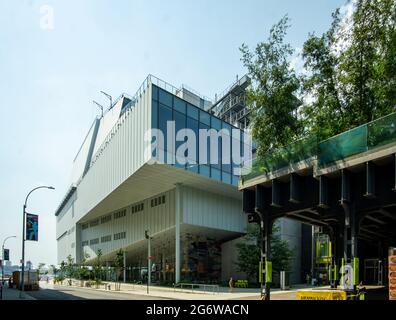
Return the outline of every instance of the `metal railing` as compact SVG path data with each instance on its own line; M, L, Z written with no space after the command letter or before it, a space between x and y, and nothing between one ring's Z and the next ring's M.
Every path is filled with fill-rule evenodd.
M188 292L194 292L194 288L197 289L202 287L203 289L203 293L210 292L214 294L219 294L219 285L207 284L203 284L185 283L176 283L178 284L173 284L174 290L174 292L176 292L176 288L180 286L180 290L183 290L183 287L187 287L191 288ZM211 290L207 290L207 288L211 288ZM186 292L186 291L187 290L183 291L181 292Z
M299 140L285 147L272 150L263 156L252 159L252 172L243 177L243 182L263 174L275 171L279 169L284 168L301 161L307 161L315 158L318 162L318 167L323 167L344 159L348 157L368 151L392 143L396 143L396 112L341 133L322 141L318 141L317 137L313 136Z

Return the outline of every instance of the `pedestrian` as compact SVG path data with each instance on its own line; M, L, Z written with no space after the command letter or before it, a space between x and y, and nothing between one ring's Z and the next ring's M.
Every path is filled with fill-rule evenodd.
M229 290L231 294L233 292L233 288L234 282L233 284L233 279L234 278L230 277L229 284Z

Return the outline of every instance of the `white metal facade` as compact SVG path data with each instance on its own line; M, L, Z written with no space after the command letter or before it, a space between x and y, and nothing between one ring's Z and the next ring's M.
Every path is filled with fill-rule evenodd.
M124 249L139 245L144 238L144 230L149 229L153 235L176 229L182 225L193 225L202 229L196 230L209 230L227 238L233 238L244 233L247 221L242 212L241 197L236 187L219 182L210 181L211 179L165 165L148 166L144 164L150 159L144 157L144 150L149 147L149 142L144 141L144 133L151 128L151 88L150 83L137 95L135 104L119 117L113 115L119 113L124 102L122 98L101 120L95 136L95 123L91 128L75 160L71 184L76 186L76 190L64 202L57 211L57 227L58 263L65 259L70 254L77 262L81 260L84 252L93 258L99 247L105 256L114 254L120 248ZM162 195L166 197L165 203L151 208L151 199ZM176 209L175 190L175 183L184 183L180 188L179 204ZM139 203L144 203L144 210L132 214L132 208ZM115 219L114 214L122 209L126 209L126 216ZM92 158L88 160L89 170L84 172L89 151L93 149ZM98 225L82 228L96 219L100 219ZM111 214L111 221L100 223L101 218ZM149 176L148 172L155 172L157 166L164 166L159 172ZM115 240L115 235L125 232L125 237ZM139 189L144 189L145 196L138 194ZM175 220L179 209L180 221ZM157 191L160 185L162 192Z

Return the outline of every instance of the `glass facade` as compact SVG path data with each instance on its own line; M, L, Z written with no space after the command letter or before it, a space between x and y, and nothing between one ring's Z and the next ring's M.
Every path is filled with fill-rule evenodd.
M237 151L242 156L244 148L242 137L243 132L239 129L178 97L152 84L152 128L158 128L164 133L164 162L169 164L169 158L174 158L174 166L197 173L228 184L238 185L239 177L238 175L233 174L235 168L240 167L238 163L233 163L232 149L236 144L239 147ZM167 132L167 122L175 121L175 132L185 128L190 129L194 132L196 139L196 146L195 155L189 154L187 150L183 155L183 162L176 158L176 149L187 141L187 137L182 141L174 141L176 140L172 132ZM199 129L214 129L216 133L223 129L224 135L217 138L217 158L210 155L216 148L211 136L200 137ZM207 139L207 148L206 161L199 157L202 143L201 139ZM171 153L168 149L169 143L173 143L174 147ZM223 144L227 144L227 149L223 149ZM230 154L221 154L226 150Z

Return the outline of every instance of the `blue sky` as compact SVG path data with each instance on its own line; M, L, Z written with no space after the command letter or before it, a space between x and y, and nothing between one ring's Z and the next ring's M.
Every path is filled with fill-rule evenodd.
M56 262L55 218L54 213L68 186L73 159L98 110L92 103L93 98L106 106L108 100L98 92L104 90L116 98L123 92L133 94L149 72L176 86L185 84L210 98L224 89L237 77L245 74L238 49L243 42L252 47L258 42L267 38L270 27L287 13L292 20L287 39L294 48L301 48L309 32L321 33L327 30L331 21L331 12L345 4L345 0L296 0L194 1L132 1L88 0L80 1L0 0L0 106L1 110L0 179L0 243L8 235L18 235L17 239L9 239L6 246L11 249L11 261L19 263L21 250L22 206L26 195L31 188L43 184L55 185L56 191L40 190L33 194L28 203L28 211L40 215L40 239L38 243L27 242L26 260L51 264ZM43 16L39 9L48 4L54 11L54 30L43 30L40 26Z

